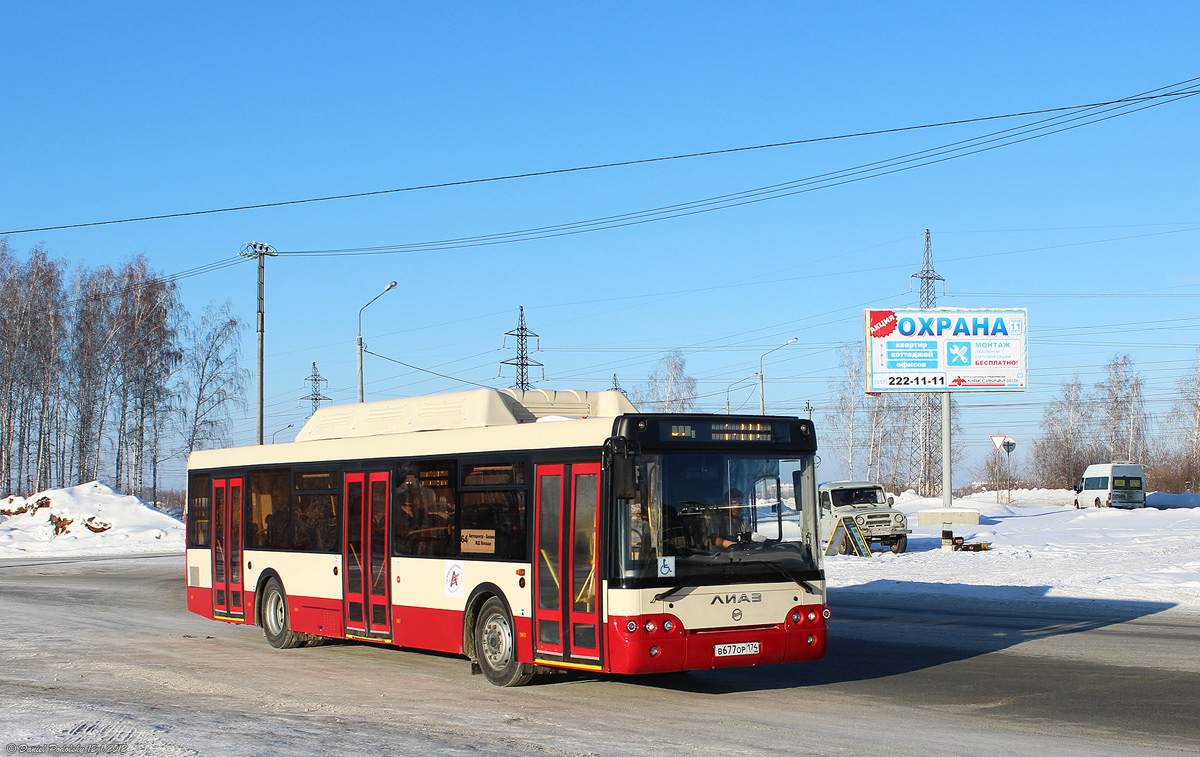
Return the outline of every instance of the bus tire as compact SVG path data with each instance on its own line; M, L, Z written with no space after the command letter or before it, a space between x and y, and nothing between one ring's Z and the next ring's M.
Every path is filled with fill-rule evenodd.
M287 599L280 583L276 578L270 578L266 584L263 595L262 618L264 633L269 644L276 649L289 649L302 645L306 640L306 635L293 632L288 622Z
M897 554L905 552L907 547L907 535L898 535L891 544L891 551Z
M533 667L517 660L516 636L512 619L503 602L498 597L491 597L483 605L477 617L474 631L476 652L480 669L491 684L504 687L525 685L533 678Z

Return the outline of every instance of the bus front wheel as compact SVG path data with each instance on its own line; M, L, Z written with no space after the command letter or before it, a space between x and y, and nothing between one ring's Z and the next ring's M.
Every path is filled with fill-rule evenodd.
M289 649L302 645L307 639L306 635L294 633L289 627L286 596L277 578L271 578L267 583L263 592L262 621L264 632L269 644L276 649Z
M532 666L518 662L513 621L503 602L498 597L491 597L484 604L479 614L475 627L475 649L481 671L492 684L499 686L519 686L529 682L533 676Z

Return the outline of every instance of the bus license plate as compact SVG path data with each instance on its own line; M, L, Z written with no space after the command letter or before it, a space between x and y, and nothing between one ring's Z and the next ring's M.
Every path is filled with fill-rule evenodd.
M760 654L760 643L756 641L753 642L735 643L714 645L714 657L721 657Z

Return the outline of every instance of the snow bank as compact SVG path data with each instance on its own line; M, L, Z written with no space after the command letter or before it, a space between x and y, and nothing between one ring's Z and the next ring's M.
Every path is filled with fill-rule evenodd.
M1146 502L1147 506L1161 509L1180 508L1191 508L1200 507L1200 494L1194 494L1189 491L1183 494L1176 494L1160 492L1151 492L1147 494Z
M182 552L184 548L184 526L179 520L155 509L136 497L123 494L104 483L92 482L70 488L40 492L27 498L15 497L0 499L0 557L95 556Z
M981 552L942 552L939 526L915 527L917 511L940 507L941 500L902 494L895 505L911 517L908 551L904 554L878 553L870 559L851 557L826 557L826 569L830 587L834 590L878 582L897 592L976 594L986 585L988 597L1022 599L1038 597L1154 601L1200 609L1200 509L1074 509L1072 490L1013 491L1013 504L997 504L995 493L984 493L953 501L953 506L979 509L980 525L955 525L955 534L970 542L989 542L992 550ZM1066 500L1061 504L1034 504L1040 500Z

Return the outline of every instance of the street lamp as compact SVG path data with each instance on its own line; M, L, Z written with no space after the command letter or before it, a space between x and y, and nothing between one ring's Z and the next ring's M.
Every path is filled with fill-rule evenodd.
M766 356L787 346L798 341L798 337L794 337L783 344L763 354L760 358L760 370L758 374L758 378L760 398L760 415L765 415L764 373L763 362Z
M360 309L358 316L357 359L357 399L360 404L364 401L363 358L362 321L362 313L368 306L393 289L397 286L397 281L392 281L380 294L375 297Z
M726 396L725 411L727 415L730 414L730 390L735 386L750 379L756 378L760 374L754 373L730 384L726 390Z
M272 444L276 443L275 442L275 437L277 434L287 430L288 429L294 427L294 423L289 423L288 425L278 430L272 434Z

